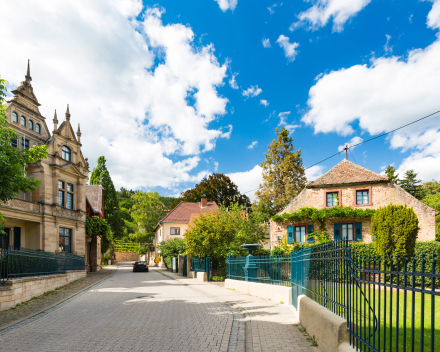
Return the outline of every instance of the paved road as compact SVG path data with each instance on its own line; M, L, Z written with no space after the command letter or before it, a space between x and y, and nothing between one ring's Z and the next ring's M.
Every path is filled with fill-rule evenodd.
M138 351L234 351L240 349L237 339L238 329L237 318L234 323L234 314L228 306L202 293L188 287L156 271L133 273L131 263L123 263L116 274L111 278L64 305L37 319L27 321L19 326L0 333L0 351Z

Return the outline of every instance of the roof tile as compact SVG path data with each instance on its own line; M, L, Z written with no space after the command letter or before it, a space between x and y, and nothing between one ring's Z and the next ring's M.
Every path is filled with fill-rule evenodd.
M356 164L344 159L326 173L315 180L308 183L306 188L310 188L317 187L326 185L347 184L355 183L372 182L389 182L389 178L383 175L378 174L374 172Z

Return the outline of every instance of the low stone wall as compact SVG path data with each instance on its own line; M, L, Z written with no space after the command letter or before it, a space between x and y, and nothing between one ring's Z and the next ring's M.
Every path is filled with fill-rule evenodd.
M139 261L139 256L137 253L133 252L115 252L115 258L117 262L130 261Z
M238 280L226 279L225 282L225 288L231 289L265 299L269 299L275 303L292 304L292 300L291 287L280 286L268 284L243 281Z
M6 282L4 286L0 286L0 311L10 308L22 302L29 300L34 297L39 296L48 291L50 291L86 276L87 272L84 270L78 270L74 271L68 271L64 274L28 277L25 278L11 279Z
M300 323L306 330L309 336L315 336L318 347L321 352L336 352L355 351L349 344L349 333L347 330L347 321L304 295L298 296L298 310Z

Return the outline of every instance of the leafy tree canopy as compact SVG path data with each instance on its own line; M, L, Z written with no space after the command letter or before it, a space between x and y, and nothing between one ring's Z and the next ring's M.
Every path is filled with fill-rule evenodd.
M159 245L160 252L160 256L165 257L176 257L180 254L183 254L185 251L185 247L184 240L180 238L176 238L165 241L167 242L162 241Z
M422 187L425 195L425 196L439 194L440 192L440 182L439 182L435 180L431 180L433 181L425 182Z
M220 205L216 212L207 214L202 214L194 220L194 224L190 226L185 235L186 239L185 246L188 254L197 257L203 257L208 256L212 258L226 257L231 250L232 255L243 255L244 253L241 247L242 244L261 244L265 234L265 227L259 220L259 215L255 212L246 215L240 204L237 202L231 204L228 210L225 205Z
M397 171L392 165L388 165L385 170L385 173L388 178L395 183L398 183L399 181Z
M133 205L131 212L131 214L138 228L135 234L130 237L134 239L139 243L152 243L154 236L154 230L159 221L165 216L166 212L164 204L162 203L160 195L156 192L147 192L139 191L132 195Z
M89 236L101 236L101 252L102 254L106 253L110 246L113 240L113 235L110 227L105 219L98 218L94 218L87 216L86 221L86 234Z
M200 202L201 198L207 198L208 201L215 201L218 205L222 204L227 207L235 202L245 206L250 204L250 199L245 195L240 193L237 186L231 180L228 176L220 173L214 173L205 178L198 184L196 184L194 188L181 193L180 198L173 201L170 208L172 209L182 201L189 202Z
M113 233L116 238L121 238L124 232L123 227L124 223L120 215L120 210L117 195L113 182L108 171L106 167L106 160L104 156L100 156L98 159L98 163L92 172L90 179L90 185L102 185L103 189L104 197L104 211L105 217L112 230Z
M280 211L305 187L306 181L305 172L301 156L301 150L294 151L293 138L289 137L289 131L284 128L280 130L276 128L276 138L268 145L268 152L264 154L265 158L261 165L263 172L263 183L260 188L256 193L258 198L258 207L262 213L266 213L266 220Z
M33 162L46 158L48 151L45 145L39 146L35 146L27 150L23 150L11 145L11 140L15 139L19 145L18 136L13 129L8 127L6 112L6 108L4 101L7 81L0 78L0 203L3 203L17 196L18 193L32 191L36 190L41 181L33 178L27 178L25 168ZM2 231L4 219L0 212L0 233Z

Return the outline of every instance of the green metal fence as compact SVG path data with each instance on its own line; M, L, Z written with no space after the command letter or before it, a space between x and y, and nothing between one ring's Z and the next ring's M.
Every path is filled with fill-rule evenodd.
M23 248L16 250L11 248L3 249L0 253L0 274L1 278L0 284L4 284L9 279L33 276L60 274L70 270L85 270L85 258L68 253L60 253L56 254Z
M416 270L416 256L393 257L359 256L352 253L349 242L331 242L305 248L286 256L253 257L253 262L257 267L257 282L288 286L292 287L292 304L297 308L298 295L305 295L347 320L347 329L350 333L350 344L358 350L367 351L440 351L440 269L436 253L422 254L420 271ZM227 257L227 279L245 280L246 257Z

